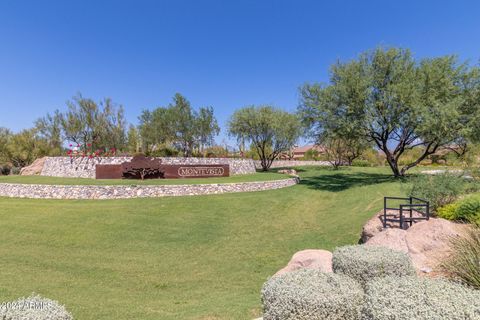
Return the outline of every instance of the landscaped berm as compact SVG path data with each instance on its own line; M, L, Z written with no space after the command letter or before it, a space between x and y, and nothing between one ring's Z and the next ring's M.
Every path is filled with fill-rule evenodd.
M282 189L266 191L204 196L114 200L51 200L0 198L0 219L3 231L0 235L2 266L0 270L0 294L6 302L34 293L60 302L77 319L251 319L263 315L260 293L263 283L285 265L295 252L308 248L319 248L331 250L337 247L358 242L363 224L376 212L383 208L383 194L402 194L401 183L394 180L386 168L348 168L336 171L325 167L301 167L296 169L301 178L300 184ZM43 177L26 177L35 182Z

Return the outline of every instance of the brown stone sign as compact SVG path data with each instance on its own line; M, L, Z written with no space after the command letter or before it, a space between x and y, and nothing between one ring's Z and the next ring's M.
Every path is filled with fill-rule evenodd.
M96 165L96 179L123 179L121 178L138 179L167 178L167 179L184 178L226 177L230 175L229 164L201 165L203 164L193 165L168 165L162 164L160 159L147 157L140 155L135 157L130 161L119 164L102 165L100 164Z

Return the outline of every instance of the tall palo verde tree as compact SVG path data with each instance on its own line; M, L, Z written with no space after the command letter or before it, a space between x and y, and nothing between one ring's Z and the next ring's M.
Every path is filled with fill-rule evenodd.
M404 176L407 171L441 148L465 146L467 142L473 140L474 124L478 116L480 100L472 98L478 90L480 82L478 69L458 62L455 56L447 56L416 61L408 50L393 48L386 49L378 48L360 55L358 59L345 63L338 62L331 69L330 81L327 85L309 84L302 86L299 111L303 121L312 132L320 137L338 136L359 137L364 141L370 142L385 153L387 162L395 177ZM421 149L420 155L410 163L400 166L399 161L405 151L416 148Z
M300 136L301 132L301 125L297 116L277 108L266 105L264 106L250 106L239 109L232 115L228 124L229 134L234 137L240 142L250 142L257 152L260 160L263 171L267 171L275 159L283 152L287 151L293 146Z

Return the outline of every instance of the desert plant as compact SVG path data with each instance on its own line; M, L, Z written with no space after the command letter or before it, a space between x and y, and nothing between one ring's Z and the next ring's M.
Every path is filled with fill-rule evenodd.
M468 192L470 182L467 182L462 176L451 174L438 174L436 175L420 175L411 179L412 186L409 192L409 195L425 199L430 202L430 207L434 213L438 208L453 202L464 192Z
M386 277L373 280L367 284L365 302L362 319L367 320L385 320L389 319L402 320L434 320L438 319L449 320L472 320L480 318L480 291L468 288L458 283L437 279L410 277Z
M352 166L361 167L370 167L371 165L369 161L367 160L360 159L356 159L352 161Z
M344 274L353 278L363 285L375 278L389 275L402 276L414 275L415 271L411 261L407 254L384 247L361 245L355 245L351 246L338 247L333 253L333 268L334 272Z
M459 203L455 202L446 205L437 209L437 216L448 220L456 220L457 218L457 214L458 204Z
M457 238L452 238L451 241L452 254L443 264L443 268L450 274L464 283L480 290L480 228L478 225L470 227L466 233Z
M9 175L11 171L11 167L7 165L0 165L0 175Z
M14 175L16 175L20 174L20 168L18 167L13 167L12 166L11 171L10 173Z
M310 269L302 269L297 271L291 272L278 276L272 278L264 284L262 291L262 299L264 311L263 320L270 320L277 319L288 320L293 319L312 320L341 319L360 319L364 293L360 285L355 281L347 276L329 273L323 273L318 270Z
M457 220L469 222L474 222L480 218L480 195L473 195L457 201L451 204L442 207L438 209L438 216L450 220Z
M26 298L21 298L12 302L5 302L0 305L0 319L17 320L72 320L73 318L71 314L61 305L58 302L32 294L32 295Z

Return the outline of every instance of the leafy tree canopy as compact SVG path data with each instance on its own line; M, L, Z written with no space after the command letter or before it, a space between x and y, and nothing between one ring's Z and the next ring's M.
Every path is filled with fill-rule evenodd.
M362 141L373 144L385 153L387 162L395 176L403 176L407 170L415 166L429 155L443 147L464 146L475 137L475 122L478 118L479 98L479 70L459 61L453 56L425 59L416 61L408 50L393 48L378 48L362 54L358 59L345 63L339 62L332 66L329 85L307 84L301 88L301 103L299 110L304 124L309 128L309 132L320 137L358 137ZM399 160L404 152L416 148L423 150L418 157L403 167L399 167Z
M251 142L258 154L263 170L267 171L270 167L272 163L279 155L279 154L288 150L295 144L301 134L301 125L297 116L271 106L266 105L264 106L250 106L239 109L231 117L228 125L230 135L234 137L240 142Z
M219 133L220 129L212 107L202 107L197 111L192 108L190 102L184 97L178 93L173 97L173 102L166 107L158 107L152 111L144 110L139 118L140 122L139 129L143 144L143 148L148 155L162 146L167 145L172 145L184 154L184 156L192 156L195 151L203 153L206 147L213 145L215 136Z

